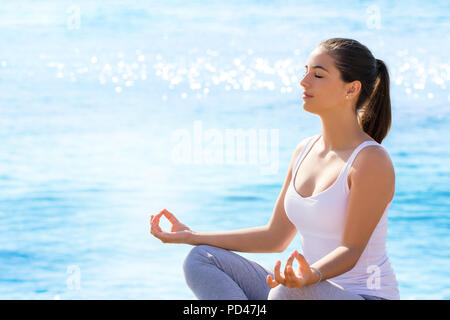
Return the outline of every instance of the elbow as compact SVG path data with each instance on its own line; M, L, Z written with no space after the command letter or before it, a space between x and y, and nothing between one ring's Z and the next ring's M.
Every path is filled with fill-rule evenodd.
M285 248L278 248L278 247L274 249L273 252L276 253L281 253L285 251Z
M349 271L350 270L354 268L358 262L362 254L362 250L359 248L344 246L345 250L346 250L349 261L350 267Z
M289 244L288 242L288 244L284 243L282 243L280 244L273 249L273 252L276 253L280 253L284 252L287 248Z
M353 269L356 265L358 261L359 260L354 260L350 265L349 269L347 270L349 271Z
M280 244L275 242L271 242L270 244L268 243L264 246L264 250L261 252L270 253L280 253L285 251L286 247L284 244Z
M264 248L257 252L266 253L280 253L284 251L286 249L284 248L279 246L275 246L272 244L273 245L268 245L264 246Z
M277 243L279 244L274 248L274 252L278 253L282 253L283 252L288 248L291 243L292 237L288 237L290 238L284 239L285 240L281 243Z
M288 247L292 241L296 234L297 230L294 226L288 229L284 228L277 228L271 227L267 225L266 227L266 232L263 237L264 237L264 242L266 242L270 248L270 252L277 253L281 253L285 251Z

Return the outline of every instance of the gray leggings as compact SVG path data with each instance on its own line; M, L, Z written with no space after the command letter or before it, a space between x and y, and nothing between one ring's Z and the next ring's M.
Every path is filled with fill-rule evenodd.
M356 294L345 290L340 286L328 280L323 281L316 285L307 286L300 288L289 288L280 284L272 290L266 282L266 278L268 274L274 275L271 270L239 255L232 251L208 245L197 245L191 250L184 261L183 266L184 274L187 284L199 300L383 300L383 298L373 296Z

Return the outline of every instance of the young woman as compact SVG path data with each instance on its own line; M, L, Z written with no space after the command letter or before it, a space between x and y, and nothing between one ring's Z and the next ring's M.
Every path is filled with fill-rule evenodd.
M300 142L293 153L284 183L268 225L241 230L218 232L195 232L182 223L171 213L166 210L151 216L151 234L165 243L184 243L194 245L184 262L184 273L187 284L199 299L375 299L400 299L397 281L386 252L387 214L395 193L395 172L388 153L380 144L390 130L391 112L388 70L383 61L375 58L367 47L355 40L342 38L333 38L320 43L306 61L304 76L300 83L304 90L303 109L319 116L322 123L322 134L309 137ZM295 250L287 260L283 272L280 261L276 262L273 271L233 252L283 252L299 230L301 236L303 255ZM162 214L173 224L170 232L161 231L159 223ZM294 259L300 264L295 271L292 266Z

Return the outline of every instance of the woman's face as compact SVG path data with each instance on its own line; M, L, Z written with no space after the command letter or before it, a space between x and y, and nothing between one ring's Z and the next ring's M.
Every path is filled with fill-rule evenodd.
M340 107L350 100L346 97L348 86L340 77L340 73L335 66L333 58L320 46L311 53L306 63L304 76L300 83L304 90L303 97L303 108L307 111L317 114L323 114L329 111L336 111L336 107Z

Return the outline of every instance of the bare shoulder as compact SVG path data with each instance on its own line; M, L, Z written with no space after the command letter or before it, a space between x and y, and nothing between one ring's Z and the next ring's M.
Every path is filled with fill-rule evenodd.
M302 151L306 146L310 140L313 136L309 136L311 137L308 137L299 142L299 143L296 147L293 154L295 158L296 157L302 152Z
M371 185L373 189L379 188L384 190L388 190L393 194L395 187L395 170L389 154L386 149L380 146L368 146L360 150L349 171L349 184L367 184Z
M295 148L292 154L291 160L289 166L288 173L288 177L294 166L295 162L298 158L303 149L304 149L312 137L313 136L310 136L300 141L298 145Z
M377 167L381 167L385 170L394 170L393 164L389 154L385 148L379 145L369 145L359 151L359 152L353 163L352 168L356 169L361 168L365 169Z

